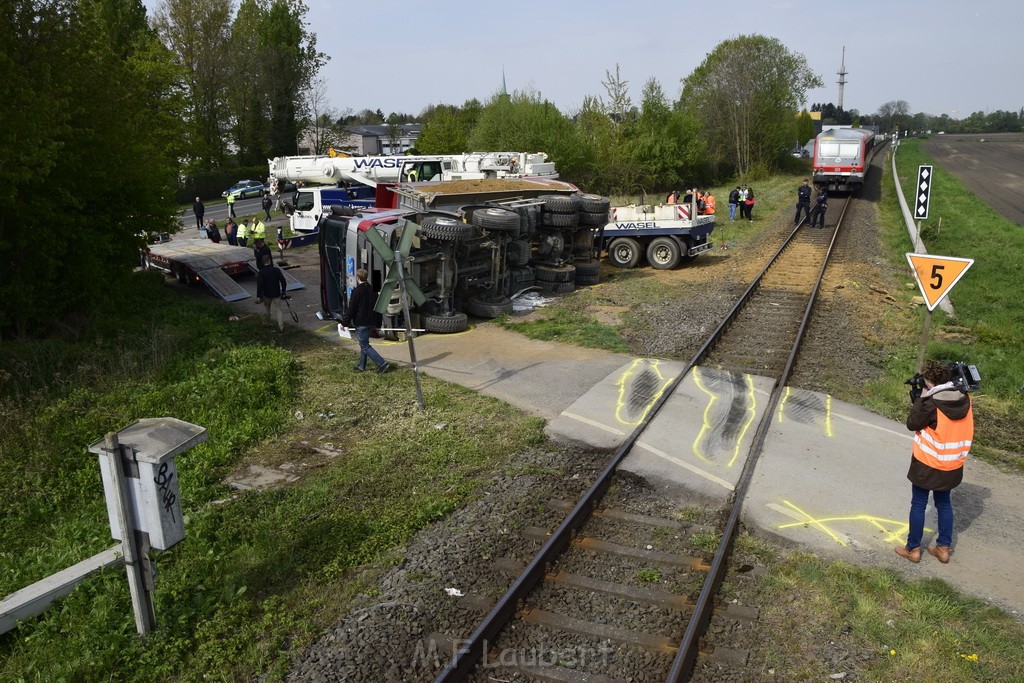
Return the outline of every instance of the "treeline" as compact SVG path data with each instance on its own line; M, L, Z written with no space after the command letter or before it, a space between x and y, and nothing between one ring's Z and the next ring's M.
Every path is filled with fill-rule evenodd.
M652 192L694 184L704 185L724 176L756 177L769 172L785 160L794 146L814 134L809 117L796 115L808 89L821 86L821 79L810 71L803 56L791 52L777 40L753 34L722 42L682 83L681 96L671 100L657 79L644 82L638 104L633 102L619 68L606 72L603 94L587 96L579 110L566 114L535 92L499 93L483 104L473 99L460 106L440 105L427 110L416 150L423 154L489 150L545 151L556 161L562 176L592 191L608 194Z

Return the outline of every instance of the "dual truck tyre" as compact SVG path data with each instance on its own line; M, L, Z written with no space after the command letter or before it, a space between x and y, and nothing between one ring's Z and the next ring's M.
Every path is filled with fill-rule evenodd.
M646 256L648 261L653 268L663 270L675 268L685 259L689 258L686 254L686 243L681 244L671 237L661 236L651 240L646 249ZM611 264L621 268L632 268L638 265L644 251L639 242L632 238L616 238L610 244L608 250L608 257Z
M493 298L493 300L488 300L485 295L478 295L470 298L466 303L466 308L469 313L480 318L495 318L512 312L513 308L513 301L507 296L503 295Z
M518 235L521 224L521 218L518 212L498 207L486 207L473 211L471 221L475 226L495 232L514 232Z

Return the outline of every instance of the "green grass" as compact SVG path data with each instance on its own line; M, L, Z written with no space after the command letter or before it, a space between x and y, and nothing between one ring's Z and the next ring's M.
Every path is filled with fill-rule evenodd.
M974 598L964 596L939 579L907 581L890 569L856 567L843 562L826 562L813 556L797 553L773 567L761 586L761 627L777 639L770 661L750 665L781 668L787 680L827 680L830 675L857 665L854 659L838 665L807 656L804 648L818 650L823 639L840 642L840 647L851 647L869 655L863 669L857 672L858 680L881 681L1024 681L1024 627L1006 614Z
M124 571L116 568L91 577L45 614L0 637L0 680L248 680L265 671L278 678L287 670L288 652L309 642L332 623L357 593L372 589L374 572L396 561L395 551L418 529L468 501L509 453L543 442L542 422L454 385L424 379L425 412L416 411L412 375L402 372L367 377L350 372L354 354L297 331L273 336L257 325L227 321L227 307L179 296L150 274L140 273L135 288L97 314L95 327L84 320L65 340L3 344L0 447L0 595L4 595L113 545L107 523L97 460L84 447L139 417L171 415L209 428L210 440L177 458L187 537L171 550L154 553L159 572L155 594L158 631L144 642L136 637ZM234 492L224 484L225 475L248 463L277 464L287 461L306 464L307 475L294 484L267 491ZM308 446L329 444L342 455L329 460Z
M964 361L977 365L983 377L982 390L975 394L976 441L972 454L1024 470L1024 461L1011 452L1019 452L1024 428L1024 398L1019 390L1024 382L1024 302L1017 295L1020 273L1024 267L1024 230L998 215L964 188L954 177L936 165L928 220L922 223L922 236L930 254L976 259L974 264L948 295L957 315L951 319L938 308L933 313L928 355L935 358ZM886 322L900 330L906 342L887 356L882 379L863 388L869 409L902 420L907 406L903 381L914 369L925 308L919 307L909 313L891 314ZM903 286L914 282L904 254L913 250L899 209L891 177L891 166L887 161L880 212L880 227L887 260L906 275ZM902 143L897 154L897 168L904 193L911 193L919 165L934 163L921 151L919 141L912 140ZM893 293L905 304L919 294L917 288L904 286Z
M535 318L527 322L520 322L506 316L497 322L502 326L521 333L532 339L560 342L584 347L602 349L615 352L627 352L628 348L615 327L600 323L585 313L563 307L552 307L540 310Z

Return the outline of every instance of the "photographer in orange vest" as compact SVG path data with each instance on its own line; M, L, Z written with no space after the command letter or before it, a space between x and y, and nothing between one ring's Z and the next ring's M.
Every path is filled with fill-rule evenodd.
M913 404L906 423L908 428L915 432L911 462L907 477L912 482L912 496L907 543L894 549L897 554L914 563L919 562L922 556L921 545L926 510L930 493L938 515L938 533L935 545L927 548L929 553L945 565L950 560L954 515L950 492L962 482L964 464L971 447L974 429L971 398L953 382L948 364L932 360L925 364L921 378L923 386L910 379Z

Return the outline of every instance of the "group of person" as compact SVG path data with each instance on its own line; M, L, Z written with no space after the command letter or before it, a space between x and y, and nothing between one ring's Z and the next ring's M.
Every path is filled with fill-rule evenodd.
M805 179L798 189L798 198L794 220L794 227L799 226L802 220L807 220L809 227L816 227L825 228L825 217L827 209L828 196L824 185L819 190L812 210L811 204L812 190L809 179ZM802 213L804 218L800 218Z
M697 210L697 214L702 215L713 215L716 211L716 201L710 190L701 190L697 188L691 188L683 196L678 188L668 193L665 202L667 204L680 204L687 205L693 203L696 199Z
M730 221L735 221L738 212L741 220L745 219L752 223L752 210L755 203L755 196L752 188L744 184L735 187L729 194L729 211Z

